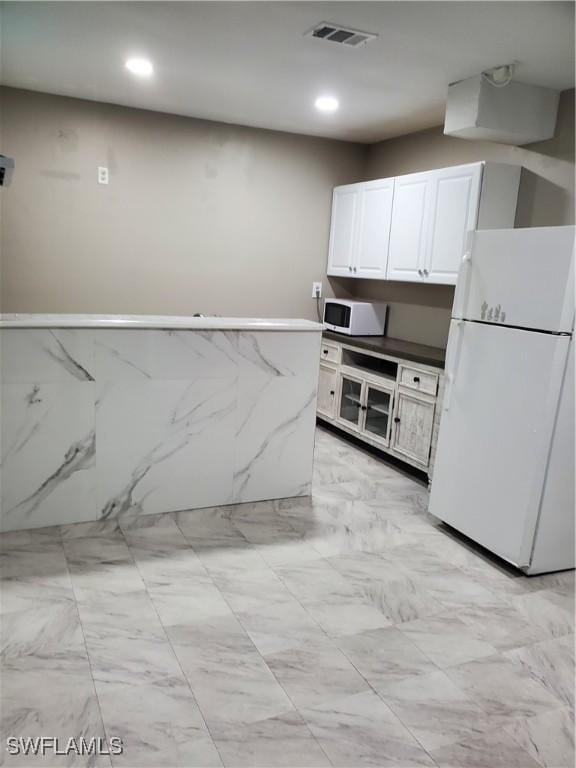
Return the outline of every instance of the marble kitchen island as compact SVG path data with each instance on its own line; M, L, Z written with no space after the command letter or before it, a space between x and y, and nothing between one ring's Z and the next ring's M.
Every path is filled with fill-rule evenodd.
M126 515L147 514L309 494L311 481L321 325L305 320L267 320L238 318L65 315L1 315L0 320L0 351L2 396L1 445L1 530L17 530L76 522L99 521Z

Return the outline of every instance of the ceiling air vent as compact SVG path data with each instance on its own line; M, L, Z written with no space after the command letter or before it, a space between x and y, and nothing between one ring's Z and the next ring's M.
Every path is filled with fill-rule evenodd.
M307 32L306 31L305 36L310 36L318 39L325 40L353 47L358 47L378 36L371 33L363 32L349 28L345 28L338 25L326 22L322 22Z

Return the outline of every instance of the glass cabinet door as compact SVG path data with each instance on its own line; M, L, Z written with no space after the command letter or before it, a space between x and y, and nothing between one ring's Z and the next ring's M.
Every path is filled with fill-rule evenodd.
M392 403L392 391L377 388L371 385L367 384L366 405L366 413L365 417L364 430L381 441L388 443L390 430Z
M339 414L339 418L350 425L359 428L362 411L361 401L362 397L362 382L344 375L342 375L341 380Z

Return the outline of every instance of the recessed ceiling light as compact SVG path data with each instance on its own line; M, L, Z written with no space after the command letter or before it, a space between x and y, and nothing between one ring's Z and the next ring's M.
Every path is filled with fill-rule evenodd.
M133 58L126 61L125 65L128 70L132 73L139 76L149 76L153 74L153 65L149 60L141 58Z
M332 112L336 111L339 107L339 101L335 97L329 96L322 96L317 98L315 102L315 106L319 111L326 112Z

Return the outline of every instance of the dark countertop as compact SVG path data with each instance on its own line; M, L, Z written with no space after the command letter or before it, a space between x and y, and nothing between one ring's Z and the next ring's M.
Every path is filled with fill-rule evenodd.
M383 336L350 336L326 330L323 333L323 337L352 346L407 360L440 368L444 368L446 350L438 348Z

